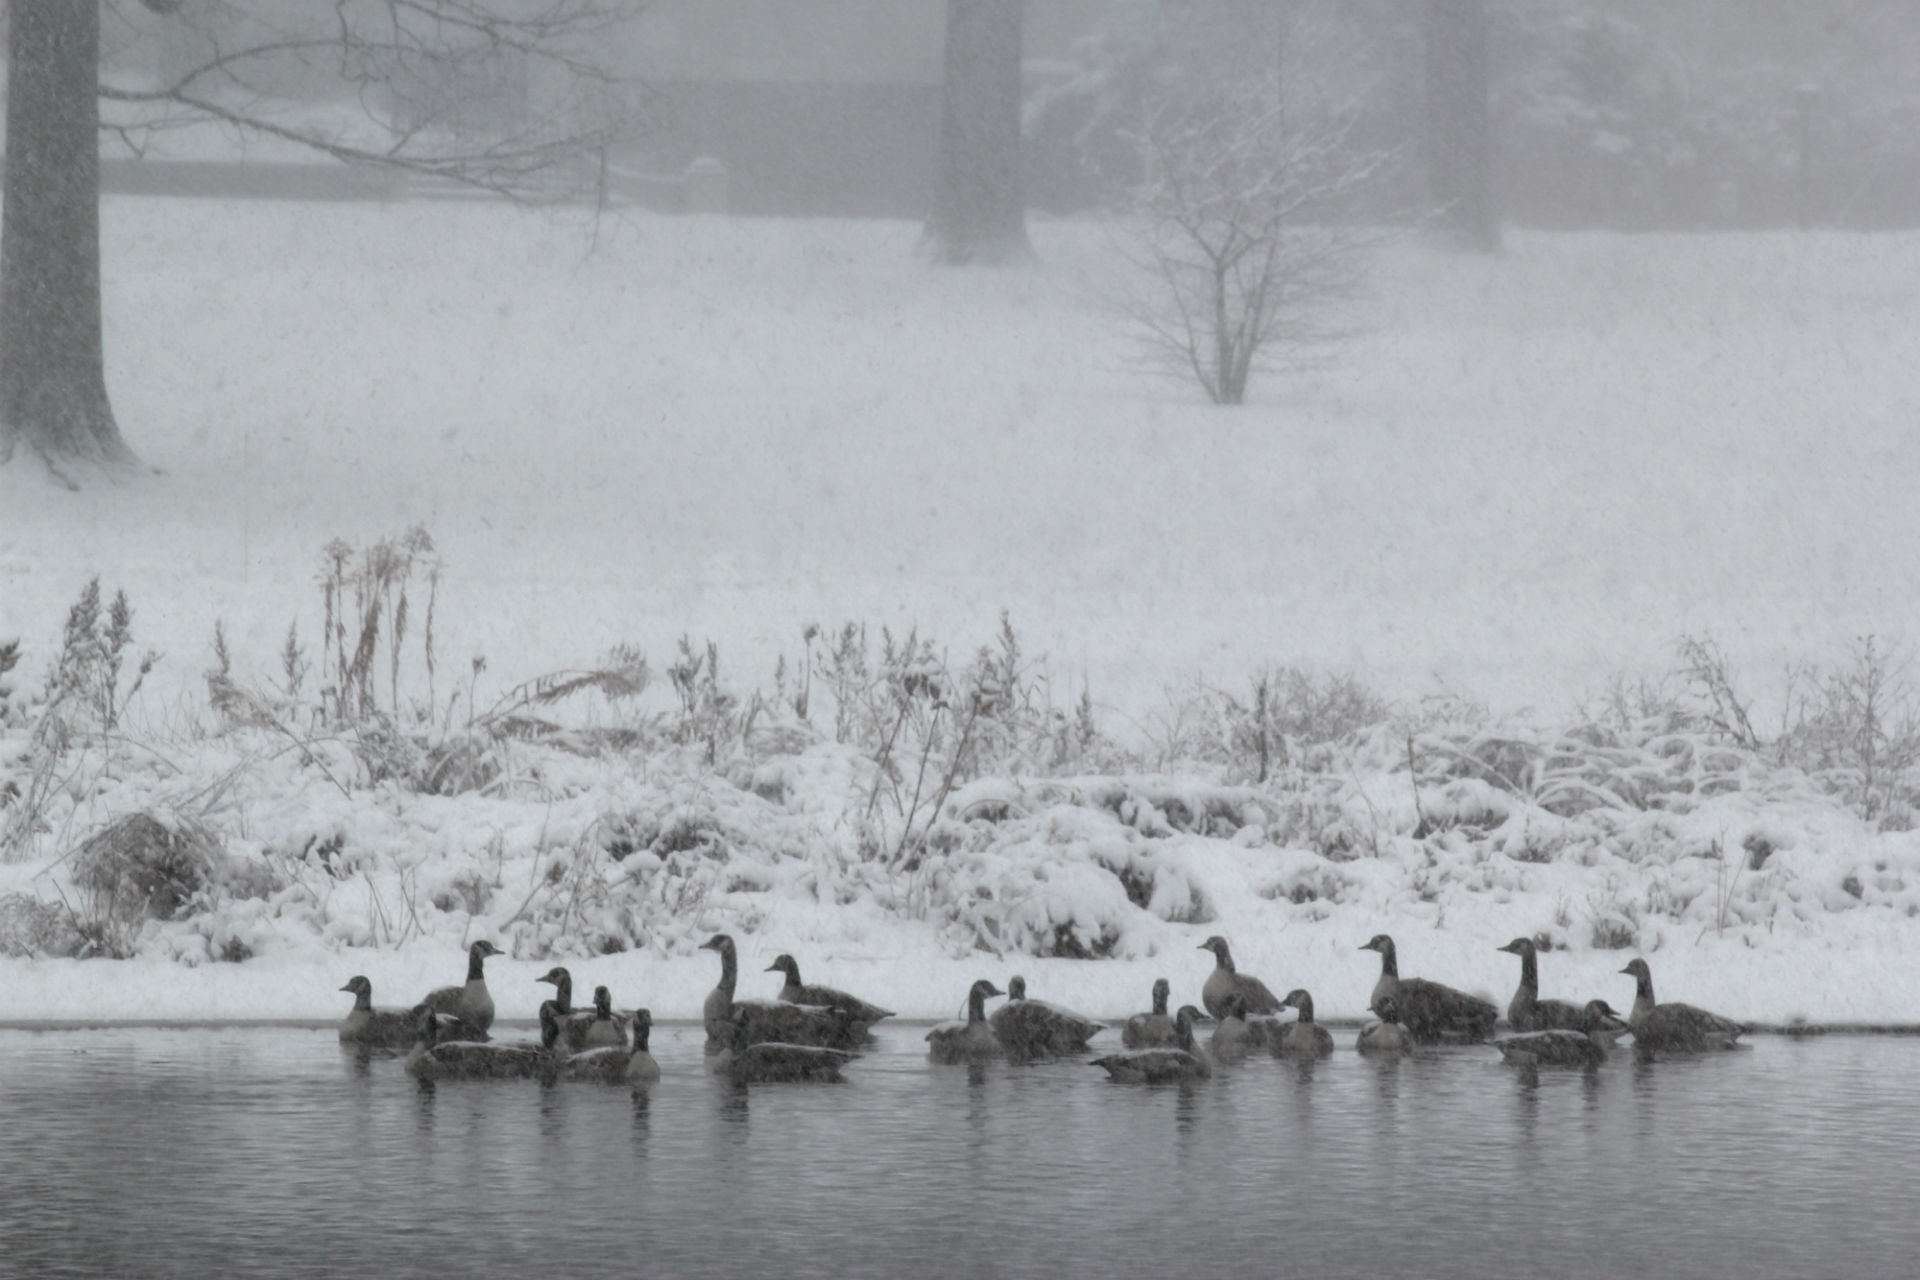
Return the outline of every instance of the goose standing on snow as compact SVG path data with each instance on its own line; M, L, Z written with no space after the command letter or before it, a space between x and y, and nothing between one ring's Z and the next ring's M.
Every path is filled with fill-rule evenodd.
M1248 1014L1273 1014L1280 1010L1280 1002L1259 979L1237 972L1226 940L1217 934L1200 945L1199 949L1212 951L1216 959L1216 966L1205 981L1202 990L1202 1003L1207 1013L1216 1019L1223 1016L1228 995L1237 993L1244 999Z
M1122 1035L1123 1047L1129 1049L1160 1047L1173 1047L1178 1043L1175 1023L1167 1008L1170 994L1170 985L1165 978L1155 980L1152 989L1152 1006L1149 1012L1133 1014L1125 1024Z
M484 962L488 957L503 954L491 941L480 940L469 946L468 974L464 985L435 989L424 998L423 1003L437 1012L454 1015L483 1033L490 1031L496 1009L484 979Z
M1556 1029L1581 1030L1586 1020L1582 1008L1566 1001L1538 999L1537 946L1531 938L1518 937L1496 950L1519 955L1522 967L1519 986L1508 1007L1508 1022L1515 1032L1529 1032Z
M366 976L356 975L339 990L356 995L356 1003L340 1024L339 1040L346 1044L402 1049L410 1047L418 1035L415 1018L411 1011L377 1010L372 1006L372 987ZM485 1041L488 1037L486 1033L451 1015L438 1015L437 1037L444 1040Z
M872 1024L893 1016L893 1011L884 1009L834 988L802 982L797 961L789 954L781 954L767 970L785 973L786 981L776 998L783 1003L846 1010L863 1031Z
M1403 979L1398 976L1396 946L1389 935L1378 934L1359 949L1377 951L1381 957L1381 973L1369 1001L1376 1005L1384 995L1395 999L1402 1022L1417 1043L1476 1043L1488 1039L1498 1019L1498 1010L1492 1003L1436 982L1420 979Z
M1637 985L1636 998L1627 1019L1637 1049L1687 1052L1735 1048L1738 1037L1748 1030L1745 1025L1685 1003L1656 1004L1649 966L1644 959L1635 958L1621 972L1635 977Z
M1086 1050L1088 1041L1106 1028L1102 1023L1057 1005L1027 999L1024 978L1017 975L1010 979L1007 991L1008 1002L991 1016L989 1023L1011 1060L1021 1062L1050 1057L1075 1055Z
M1580 1026L1576 1028L1552 1028L1497 1039L1493 1042L1506 1063L1525 1066L1592 1066L1605 1062L1616 1036L1628 1031L1628 1025L1604 1000L1594 999L1579 1011Z
M1274 1056L1312 1058L1330 1056L1334 1050L1334 1041L1330 1030L1314 1022L1314 1006L1310 994L1303 989L1294 989L1281 1002L1282 1008L1294 1008L1297 1012L1297 1019L1283 1028L1271 1046Z
M1180 1008L1175 1018L1176 1043L1173 1047L1140 1049L1106 1056L1093 1061L1092 1065L1104 1068L1112 1080L1130 1083L1165 1083L1210 1079L1212 1067L1208 1054L1194 1044L1192 1028L1202 1015L1191 1005Z
M1397 1000L1391 996L1382 996L1373 1001L1373 1010L1378 1020L1364 1026L1357 1036L1355 1048L1360 1054L1385 1057L1401 1055L1412 1050L1414 1045L1411 1035L1399 1020Z
M532 1078L549 1067L552 1059L536 1045L471 1042L441 1042L437 1037L438 1014L423 1003L413 1010L417 1037L405 1060L404 1069L416 1078L424 1080L459 1079Z
M935 1026L925 1035L929 1046L928 1057L930 1061L946 1064L976 1062L1005 1057L1004 1047L985 1016L984 1006L987 999L1005 994L987 980L981 979L972 984L968 997L968 1015L965 1021L951 1021Z

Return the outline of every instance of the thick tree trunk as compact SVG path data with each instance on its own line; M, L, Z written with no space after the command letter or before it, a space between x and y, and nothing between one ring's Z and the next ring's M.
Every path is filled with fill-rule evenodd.
M126 464L134 460L118 431L106 393L103 370L99 236L98 85L99 6L94 0L36 0L9 5L9 46L3 222L0 226L0 462L24 444L60 473L64 461Z
M1493 188L1493 148L1488 103L1489 88L1488 21L1484 0L1427 0L1426 58L1429 130L1428 145L1429 194L1441 224L1463 247L1490 252L1500 247L1500 228Z
M951 264L1002 263L1030 254L1025 224L1021 115L1022 0L948 0L943 107L933 212L926 226L924 249L932 257Z

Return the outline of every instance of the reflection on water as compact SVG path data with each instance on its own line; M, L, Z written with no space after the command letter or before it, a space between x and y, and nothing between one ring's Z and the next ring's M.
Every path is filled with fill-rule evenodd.
M341 1053L330 1033L273 1028L0 1033L0 1274L65 1275L499 1274L526 1270L574 1275L1170 1275L1221 1265L1320 1276L1890 1275L1912 1272L1920 1188L1920 1115L1906 1102L1920 1082L1920 1042L1877 1038L1763 1039L1744 1052L1645 1064L1624 1053L1597 1070L1513 1070L1486 1047L1381 1063L1349 1053L1297 1064L1255 1059L1199 1084L1158 1088L1118 1085L1081 1061L1020 1068L929 1066L919 1028L895 1026L848 1073L848 1084L738 1087L700 1072L699 1028L656 1027L654 1046L667 1077L650 1095L576 1082L545 1088L528 1081L413 1083L394 1059Z

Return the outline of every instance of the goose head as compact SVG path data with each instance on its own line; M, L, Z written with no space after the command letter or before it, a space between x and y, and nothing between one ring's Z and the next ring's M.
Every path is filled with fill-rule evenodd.
M1620 972L1627 975L1634 976L1638 981L1651 982L1650 968L1645 960L1640 958L1634 958Z
M1293 989L1280 1002L1280 1007L1296 1009L1300 1022L1311 1022L1313 1018L1313 999L1305 989Z
M437 1022L437 1013L429 1006L423 1004L414 1007L410 1013L420 1041L428 1048L433 1048L436 1042Z
M1532 939L1524 937L1517 937L1496 950L1525 957L1530 957L1536 954L1538 948Z
M789 982L798 985L800 981L798 963L791 954L781 954L768 966L766 971L777 971L785 974Z
M1170 997L1170 983L1165 978L1155 979L1152 989L1152 1008L1155 1013L1164 1014Z
M1224 937L1219 935L1215 935L1210 937L1196 949L1209 950L1214 954L1218 962L1224 966L1231 967L1231 956L1228 944Z
M1604 1000L1594 999L1587 1002L1583 1008L1585 1029L1589 1031L1599 1031L1617 1034L1624 1033L1630 1029L1625 1019Z
M1010 1001L1021 1001L1026 999L1026 985L1023 976L1015 975L1010 980L1005 993Z
M719 933L700 945L699 949L713 950L728 955L736 953L736 944L729 934Z
M1393 1024L1398 1022L1398 1016L1399 1012L1396 998L1390 995L1383 995L1372 1004L1372 1010L1383 1024Z
M603 985L595 987L593 1000L596 1019L606 1020L612 1018L612 1006L609 988Z
M1376 935L1367 942L1361 945L1359 949L1378 952L1384 957L1392 957L1395 953L1395 945L1390 935L1383 933Z
M369 981L365 976L355 975L339 990L371 999L371 986Z
M506 954L489 940L480 940L473 943L469 949L470 957L477 961L483 960L489 957Z

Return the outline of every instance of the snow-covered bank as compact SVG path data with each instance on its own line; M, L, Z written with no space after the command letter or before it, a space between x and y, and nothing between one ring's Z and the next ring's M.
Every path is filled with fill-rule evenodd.
M690 1017L715 976L702 937L734 931L753 970L789 950L816 976L921 1018L951 1015L971 979L1025 973L1036 995L1110 1015L1140 1008L1154 976L1197 990L1213 932L1274 987L1308 986L1326 1017L1358 1016L1375 970L1359 942L1392 931L1407 970L1505 1000L1514 963L1492 949L1517 934L1544 936L1547 994L1626 999L1625 958L1648 954L1662 993L1756 1021L1920 1022L1920 841L1824 782L1686 722L1637 724L1564 710L1619 674L1664 671L1676 635L1713 632L1757 686L1786 658L1830 662L1854 635L1901 633L1920 584L1914 404L1920 236L1520 236L1494 261L1392 250L1356 340L1330 368L1256 389L1256 404L1229 415L1137 379L1089 284L1111 266L1096 227L1037 223L1038 270L947 274L913 262L911 226L641 219L601 229L478 207L218 206L117 200L106 211L110 381L130 441L166 474L67 494L20 465L0 469L0 643L19 636L24 657L0 706L0 814L20 860L0 865L13 958L0 961L0 1017L333 1017L355 972L389 1005L460 977L462 943L491 936L504 1015L529 1017L555 960L664 1018ZM438 576L411 578L413 629L361 675L378 714L322 707L325 546L344 537L353 554L415 525L432 533ZM1227 725L1190 725L1166 686L1203 679L1243 700L1268 664L1358 673L1396 708L1282 734L1264 783ZM133 647L162 653L138 699L118 707L95 686L54 736L38 733L69 607L93 574L131 597ZM78 878L88 840L141 812L182 835L194 869L175 900L124 911ZM624 644L652 659L649 694L550 711L498 701L513 686ZM988 674L965 658L1006 608L1032 656ZM223 622L237 701L216 705L214 623ZM838 677L828 667L843 619L871 624ZM291 627L310 677L299 691L276 659ZM981 692L993 705L974 740L956 727ZM943 647L894 655L912 628ZM437 668L422 662L429 598Z

